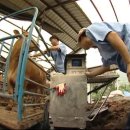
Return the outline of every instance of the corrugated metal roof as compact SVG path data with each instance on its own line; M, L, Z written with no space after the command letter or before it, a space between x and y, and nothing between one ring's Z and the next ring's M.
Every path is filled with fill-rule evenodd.
M76 46L77 42L77 34L80 28L90 25L91 23L87 16L84 13L75 1L77 0L0 0L0 7L1 5L0 11L1 13L8 14L28 7L33 6L37 7L39 10L39 14L37 20L37 24L41 24L43 29L51 34L53 34L57 35L62 42L63 42L73 50L75 51L79 49L79 48L80 47ZM17 19L30 20L31 20L33 12L29 12L27 13L22 15L18 17L16 17Z

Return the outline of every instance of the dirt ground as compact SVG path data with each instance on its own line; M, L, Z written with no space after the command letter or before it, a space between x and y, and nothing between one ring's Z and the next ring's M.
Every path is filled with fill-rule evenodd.
M128 98L120 96L116 96L111 98L110 98L107 103L108 109L109 107L108 111L101 113L95 120L91 122L87 122L87 128L85 129L90 130L123 130L125 129L128 116L128 115L130 112L130 97Z
M108 105L108 110L98 115L96 119L95 120L91 122L87 122L86 125L86 130L123 130L125 129L128 116L128 115L130 112L130 97L128 98L120 96L114 96L116 97L109 98L109 99L106 104L107 107ZM4 130L6 129L1 129L1 128L0 126L0 130ZM91 106L90 105L88 109L90 109ZM33 130L33 128L30 129Z

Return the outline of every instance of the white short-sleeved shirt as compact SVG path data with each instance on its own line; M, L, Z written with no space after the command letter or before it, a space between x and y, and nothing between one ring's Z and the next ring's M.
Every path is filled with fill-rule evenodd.
M105 39L109 32L113 31L118 33L118 34L124 42L125 43L127 47L129 52L130 52L130 24L123 24L116 22L118 23L111 23L104 22L100 23L94 23L91 25L87 27L86 32L86 36L88 36L94 43L98 48L100 53L102 57L102 61L104 66L108 66L112 64L117 64L120 70L124 72L126 72L126 65L123 60L119 53L113 48L109 42L105 41Z

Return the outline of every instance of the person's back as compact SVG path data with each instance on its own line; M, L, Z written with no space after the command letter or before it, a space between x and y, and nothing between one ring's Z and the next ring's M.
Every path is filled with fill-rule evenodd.
M78 41L79 41L81 47L84 48L88 49L92 47L97 47L102 57L103 65L99 70L94 70L96 71L92 73L92 72L88 74L95 76L103 73L109 70L109 66L113 64L117 64L120 70L124 72L126 72L130 74L130 53L129 55L130 49L130 24L113 23L109 23L104 22L100 23L95 23L81 30L80 29Z

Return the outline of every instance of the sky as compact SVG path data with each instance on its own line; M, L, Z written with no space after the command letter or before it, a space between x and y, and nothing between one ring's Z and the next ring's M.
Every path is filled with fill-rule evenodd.
M117 14L120 23L121 22L126 22L124 23L130 22L130 16L129 18L130 11L130 7L129 0L111 0L113 4ZM93 1L101 14L104 20L104 21L109 22L116 22L116 19L111 6L109 0L93 0ZM78 0L78 4L88 17L92 23L97 22L102 22L98 14L94 8L90 0ZM89 49L91 50L87 51L87 67L91 67L95 66L102 65L101 58L101 57L97 49ZM18 29L18 28L4 21L2 22L0 22L0 29L1 29L11 34L13 34L13 30L16 29L17 29L20 31L22 31ZM30 22L16 20L12 19L8 19L8 20L25 29L30 25ZM45 31L43 29L42 31L42 35L43 35L46 42L50 44L49 38L51 35ZM0 37L2 37L9 36L0 31ZM39 63L44 64L45 67L50 67L50 65L45 63L46 62L41 62ZM40 48L44 50L45 48L41 41L40 44ZM72 50L67 47L67 52L70 53L71 51ZM37 36L36 30L32 33Z
M111 0L117 14L119 21L120 22L130 22L130 20L128 16L130 13L130 7L129 0ZM116 22L116 19L111 6L109 0L93 0L93 1L101 14L101 17L102 15L104 21L109 22ZM93 6L90 1L91 0L80 0L77 2L82 9L91 21L92 23L95 22L101 22L101 20L98 14Z

